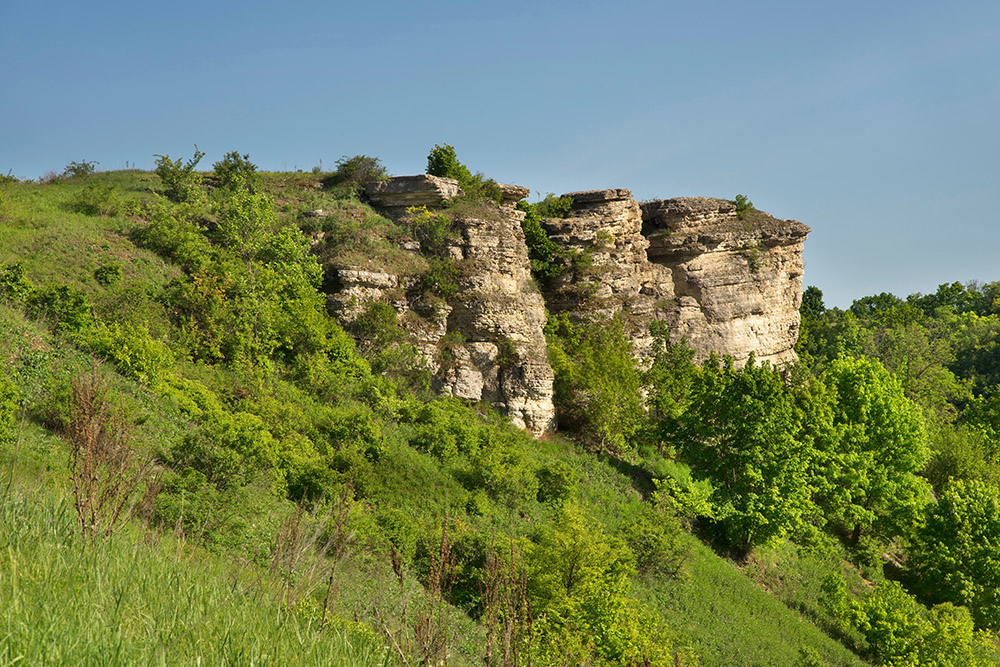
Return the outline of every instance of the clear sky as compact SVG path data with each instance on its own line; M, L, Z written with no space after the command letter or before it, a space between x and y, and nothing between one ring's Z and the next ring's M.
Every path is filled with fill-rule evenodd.
M236 149L267 170L330 168L339 157L364 154L380 157L393 174L421 173L433 145L449 142L472 170L544 193L626 186L639 198L747 195L762 211L803 221L814 229L806 244L806 283L822 288L828 305L848 306L853 299L875 292L933 292L943 281L1000 281L1000 130L1000 3L995 0L821 2L814 0L553 2L512 0L502 3L409 0L373 2L73 2L6 2L0 17L0 172L31 179L79 160L99 160L99 169L152 168L154 152L189 158L196 143L206 154L204 168Z

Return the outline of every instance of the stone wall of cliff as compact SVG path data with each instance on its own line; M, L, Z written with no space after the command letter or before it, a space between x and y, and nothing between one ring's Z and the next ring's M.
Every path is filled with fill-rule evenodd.
M336 265L338 290L330 295L331 312L346 323L370 301L385 301L395 309L435 375L437 390L472 401L486 401L508 414L515 423L538 435L553 426L552 381L543 332L546 310L578 321L620 316L641 360L651 347L649 325L654 319L664 321L674 342L685 338L700 361L714 351L743 364L749 355L781 365L795 359L793 346L797 338L802 285L802 247L809 228L797 221L781 220L752 209L741 213L727 200L688 197L637 203L626 188L568 193L574 203L567 217L543 220L543 228L562 251L563 272L540 292L532 279L517 201L528 195L528 189L504 184L502 204L487 215L452 215L456 232L446 251L459 268L456 291L428 309L414 278L361 266ZM370 203L386 216L399 217L411 206L436 207L461 193L455 180L424 176L396 178L368 189ZM421 246L411 240L400 243L403 250L417 254Z

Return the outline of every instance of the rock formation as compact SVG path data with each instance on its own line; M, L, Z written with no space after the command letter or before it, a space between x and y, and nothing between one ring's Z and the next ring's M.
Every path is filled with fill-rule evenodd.
M674 342L685 338L701 361L713 351L732 356L737 363L744 363L752 351L758 360L782 365L796 358L793 348L798 332L802 283L802 244L810 228L796 221L779 220L753 208L740 214L732 203L718 199L689 197L651 201L639 206L625 188L568 193L574 204L567 218L544 220L543 225L552 240L567 252L566 271L545 289L549 312L566 313L573 319L620 315L641 359L650 346L649 325L654 318L665 322Z
M334 266L340 289L330 297L330 309L343 323L352 320L367 302L382 301L391 304L435 375L435 389L466 400L487 402L510 416L513 422L537 436L551 429L555 420L552 399L553 374L547 359L544 333L545 305L532 280L524 236L520 226L523 214L516 210L515 203L529 194L526 187L503 185L503 200L498 208L483 215L455 215L453 221L455 233L446 250L447 258L457 267L456 292L429 303L418 279L348 266ZM400 217L409 206L435 206L461 193L454 179L425 176L396 178L368 190L368 198L377 210L390 217ZM419 242L404 242L401 247L415 253L420 250Z
M648 202L642 205L644 232L649 241L648 256L651 261L669 269L678 313L671 328L674 337L685 337L701 359L711 351L732 355L741 364L752 351L758 360L782 365L796 359L793 348L798 336L803 270L803 243L810 229L799 221L778 219L752 208L740 214L730 201L702 197L684 197Z
M347 323L367 302L383 301L392 305L435 374L436 389L467 400L489 402L536 436L553 426L552 371L548 363L543 331L546 310L580 320L620 316L641 360L650 348L649 324L655 319L665 322L673 340L686 339L700 361L714 351L743 364L749 355L781 365L795 359L793 347L797 337L802 284L802 245L810 229L797 221L779 220L754 209L740 211L726 200L688 197L637 203L626 188L568 193L573 203L567 218L545 219L541 225L562 251L563 273L546 285L543 297L533 283L517 202L528 195L526 187L503 185L500 207L471 214L452 214L455 234L446 247L447 258L458 267L455 292L429 304L418 278L360 266L334 266L340 290L330 295L331 312ZM411 206L436 207L462 193L455 180L425 176L399 177L369 187L365 195L380 213L398 219ZM401 249L418 255L421 244L411 239L400 244Z

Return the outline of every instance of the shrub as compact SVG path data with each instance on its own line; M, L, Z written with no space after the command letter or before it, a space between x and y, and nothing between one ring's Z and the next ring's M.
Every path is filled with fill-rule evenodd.
M101 323L87 334L87 341L95 353L114 362L116 367L121 374L143 384L154 388L159 386L166 372L173 364L173 355L164 344L152 339L145 328L125 325L115 321L108 324Z
M261 188L260 178L257 172L258 167L249 160L249 154L240 155L237 151L231 151L224 156L223 160L214 163L213 167L217 181L218 187L231 190L243 188L256 193Z
M83 160L79 162L74 161L69 163L65 168L62 177L68 178L75 177L84 177L92 175L96 172L96 166L100 162Z
M557 460L544 465L537 470L538 488L537 498L539 502L561 505L572 497L577 485L577 475L569 465L562 461Z
M116 262L106 262L97 268L94 272L94 276L98 283L106 287L114 286L120 284L122 280L122 266Z
M157 158L155 172L161 179L165 188L165 195L174 202L193 202L202 199L204 193L200 186L202 177L193 170L205 155L195 146L195 152L192 158L185 163L179 158L173 160L167 155L153 154Z
M549 193L543 200L532 205L535 213L542 218L564 218L568 217L573 205L573 198L568 196L556 197L553 193Z
M498 184L493 179L488 179L481 173L472 174L468 168L458 160L454 147L446 144L435 146L430 152L427 158L427 174L435 176L451 178L457 180L467 198L472 199L490 200L498 203L502 198L502 192Z
M29 299L34 289L33 285L26 277L23 266L16 262L4 265L0 270L0 300L10 303L23 304Z
M111 217L119 214L125 206L115 186L109 183L94 181L87 184L80 192L76 201L76 208L82 213L104 217Z
M60 333L74 334L79 333L93 326L94 322L91 303L84 292L68 285L62 285L56 284L32 293L28 303L28 312L31 317L44 319Z
M223 159L212 164L217 186L229 189L237 189L243 187L253 190L252 186L259 183L258 167L250 159L248 154L240 155L238 151L233 150L225 154Z
M336 163L337 170L323 181L325 187L341 187L345 188L355 195L361 192L367 184L375 182L384 182L391 176L379 158L362 155L357 155L352 157L343 156Z
M732 202L736 208L736 214L739 219L745 219L746 214L754 208L752 202L744 195L738 194Z
M564 265L556 260L560 257L560 247L552 241L540 223L543 216L539 211L540 204L529 204L525 200L517 203L517 208L525 213L525 217L521 224L528 250L532 273L536 280L543 284L547 284L562 273L564 269Z

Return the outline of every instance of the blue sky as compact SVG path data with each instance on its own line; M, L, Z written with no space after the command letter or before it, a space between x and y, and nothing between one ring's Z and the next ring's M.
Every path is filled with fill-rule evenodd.
M354 2L61 2L7 3L0 26L0 171L32 179L76 160L98 160L101 168L152 167L155 153L189 157L199 145L207 168L231 149L246 153L264 170L328 168L342 155L378 155L394 174L420 173L434 144L451 143L470 169L541 193L628 186L637 198L747 195L761 210L810 224L805 281L822 289L828 305L848 306L852 299L877 292L932 292L940 282L1000 280L1000 167L1000 3L989 1L830 2L798 1L602 2Z

